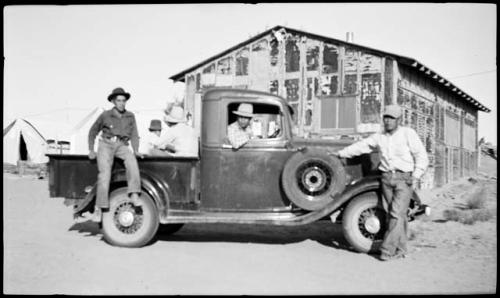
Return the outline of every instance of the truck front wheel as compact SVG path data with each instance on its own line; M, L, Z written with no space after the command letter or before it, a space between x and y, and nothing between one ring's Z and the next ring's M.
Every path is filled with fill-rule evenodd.
M149 243L155 235L158 229L159 224L158 211L152 199L147 193L143 192L139 198L143 205L138 207L133 205L127 194L127 187L114 190L110 195L110 206L109 211L103 213L102 228L105 241L113 245L125 247L140 247Z
M343 235L356 251L366 253L377 253L382 242L385 231L385 226L386 216L379 199L379 193L372 191L361 194L351 201L343 212L342 219Z

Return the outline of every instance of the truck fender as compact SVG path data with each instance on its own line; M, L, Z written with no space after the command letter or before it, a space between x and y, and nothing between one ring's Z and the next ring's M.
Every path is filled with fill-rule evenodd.
M346 187L343 193L335 197L332 202L331 202L322 209L315 211L310 212L306 214L295 218L291 220L285 221L276 222L276 224L281 225L291 225L306 224L311 223L324 217L329 215L338 209L346 203L358 195L365 192L380 189L380 177L376 176L371 176L358 181Z
M360 194L369 191L380 190L380 177L376 176L372 176L361 180L346 187L342 195L316 214L315 218L319 218L330 215L333 212Z
M169 187L166 183L162 183L159 178L152 174L141 171L140 173L141 181L141 188L153 198L160 214L160 218L164 218L167 216L167 212L169 205L169 199L171 195L171 191ZM76 206L73 212L75 217L86 211L90 211L89 207L94 204L89 204L95 201L97 187L97 183L95 183L89 193L87 194L82 202ZM126 183L126 169L121 169L112 173L112 177L110 183L111 186L118 183Z

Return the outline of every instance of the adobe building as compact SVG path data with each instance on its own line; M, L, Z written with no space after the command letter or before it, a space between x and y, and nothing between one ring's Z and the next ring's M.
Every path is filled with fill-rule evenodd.
M359 139L380 129L382 112L385 105L396 103L402 106L404 111L402 124L416 129L427 150L430 160L429 168L423 178L422 188L439 186L461 177L477 172L478 162L478 111L490 112L489 109L455 85L415 59L339 40L281 26L276 26L170 77L174 81L185 82L185 109L193 116L194 126L199 129L201 96L204 90L211 87L225 87L251 89L269 92L284 97L295 111L294 121L296 133L300 136L308 138L330 138L351 137Z

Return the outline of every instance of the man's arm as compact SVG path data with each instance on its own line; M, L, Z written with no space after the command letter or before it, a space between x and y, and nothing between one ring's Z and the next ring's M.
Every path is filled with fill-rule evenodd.
M427 153L425 148L416 131L412 129L408 129L408 136L407 134L409 148L415 162L415 168L412 175L415 179L420 179L426 170L428 166L429 162Z
M91 127L89 131L88 140L89 151L94 151L95 138L96 138L102 127L103 117L103 116L104 111L96 120Z
M136 121L134 114L132 117L132 124L131 139L131 143L134 153L138 153L139 145L139 136Z
M338 156L344 158L349 158L372 152L377 146L378 144L378 138L376 134L374 134L370 136L355 143L354 143L347 147L339 151L338 152Z

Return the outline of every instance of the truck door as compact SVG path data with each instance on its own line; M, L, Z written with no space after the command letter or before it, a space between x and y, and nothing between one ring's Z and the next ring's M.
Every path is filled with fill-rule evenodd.
M220 121L224 123L223 132L224 143L218 149L218 161L212 149L209 159L213 164L218 162L217 169L217 177L210 177L212 193L208 194L202 194L201 207L205 209L236 210L240 211L249 210L267 210L288 209L290 204L281 189L280 177L284 165L292 153L286 146L288 138L286 134L285 120L283 112L278 104L252 102L254 116L250 123L253 133L253 138L246 144L237 150L233 149L227 138L227 126L237 120L237 116L233 113L242 101L233 100L221 101L221 107Z

